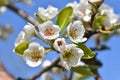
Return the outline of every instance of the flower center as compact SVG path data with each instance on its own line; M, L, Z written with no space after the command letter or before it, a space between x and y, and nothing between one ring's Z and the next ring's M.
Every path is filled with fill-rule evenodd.
M78 35L78 30L76 28L72 28L70 31L70 34L72 38L76 38Z
M47 28L45 31L44 35L47 36L49 36L54 35L54 31L53 28Z
M73 52L72 48L71 50L64 50L64 52L63 56L64 60L71 62L70 61L73 56L74 56L72 52Z
M58 46L62 46L63 42L61 41L56 42L58 43Z
M41 58L41 57L40 53L36 52L33 52L31 58L32 56L32 60L36 62Z
M83 9L79 11L85 15L86 14L86 10L84 9Z

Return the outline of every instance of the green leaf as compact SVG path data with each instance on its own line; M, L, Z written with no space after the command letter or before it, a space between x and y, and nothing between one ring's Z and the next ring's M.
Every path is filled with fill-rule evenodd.
M94 57L95 55L95 53L85 45L83 43L79 43L78 46L80 48L84 51L84 56L82 58L86 59L90 59Z
M34 14L40 24L45 22L45 20L38 14L36 13Z
M99 15L99 14L95 16L94 20L92 25L93 29L98 29L102 28L102 26L107 16L105 15Z
M88 67L84 66L79 66L75 67L72 67L71 70L85 77L95 76L90 70Z
M110 37L110 34L102 34L101 37L102 35L102 40L106 42L110 39L111 35Z
M15 49L15 51L17 54L22 56L24 52L28 47L29 43L27 42L22 42L22 43L18 45Z
M73 10L72 7L67 7L63 9L59 12L57 20L57 23L56 24L60 26L61 30L59 31L62 31L70 22L70 18L72 14Z

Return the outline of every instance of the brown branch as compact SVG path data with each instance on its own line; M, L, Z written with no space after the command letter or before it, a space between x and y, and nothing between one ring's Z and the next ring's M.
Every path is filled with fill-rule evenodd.
M56 65L57 65L60 60L60 58L57 58L51 65L43 69L41 69L43 70L37 73L37 74L32 77L26 80L34 80L39 77L45 72L50 70L51 69Z
M109 47L104 45L101 45L94 48L91 48L92 51L97 51L95 50L99 51L111 49Z
M7 4L6 7L8 8L23 18L27 21L31 23L32 24L37 27L39 23L38 22L33 19L35 18L33 18L26 13L22 10L21 10L18 8L17 8L11 4Z
M99 74L97 69L91 71L97 76L95 76L95 80L102 80L101 76Z
M70 73L69 80L73 80L73 72L71 71Z

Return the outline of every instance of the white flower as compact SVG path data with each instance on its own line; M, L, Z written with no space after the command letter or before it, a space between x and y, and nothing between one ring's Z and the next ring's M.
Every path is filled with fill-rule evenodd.
M28 23L28 24L24 26L23 31L28 35L35 35L36 33L35 26L34 26L30 23Z
M87 40L87 38L83 38L83 37L85 33L85 29L83 25L82 26L82 22L77 20L78 21L74 21L72 25L72 23L68 25L67 30L68 37L69 37L71 41L76 43L81 42L83 42Z
M114 12L113 8L108 5L104 4L102 4L99 9L101 13L101 14L112 13Z
M0 9L0 14L4 13L6 11L6 7L5 6L1 6Z
M107 16L105 20L103 25L106 26L112 26L112 25L117 23L119 19L119 16L113 13L110 13L106 14Z
M26 64L32 67L36 67L40 65L42 60L44 56L44 49L41 45L40 47L40 44L36 42L32 42L31 44L30 42L28 49L25 50L23 56L23 57L26 62Z
M65 49L66 43L65 39L63 38L57 38L53 44L53 47L60 52L61 52Z
M45 9L41 7L38 8L39 15L44 19L46 20L50 20L54 18L54 16L55 18L58 13L58 9L50 5L49 5L47 9Z
M89 22L91 19L91 13L92 15L91 7L89 6L90 5L85 2L81 2L81 3L77 5L74 9L74 15L79 18L87 22Z
M26 32L21 31L18 36L15 42L15 47L19 45L20 43L25 42L30 42L29 36L26 34L24 33Z
M102 16L104 14L107 16L105 20L103 25L106 26L110 26L117 23L119 18L119 16L115 14L113 8L105 4L103 4L103 6L102 4L100 8L99 8Z
M44 68L47 67L51 65L51 61L47 60L45 60L42 64L43 69Z
M60 29L58 25L54 25L51 21L47 21L44 23L39 25L38 27L41 35L46 39L51 40L57 38L59 35Z
M41 75L41 80L53 80L53 79L50 73L46 72L45 73Z
M64 52L62 52L60 56L61 62L66 69L69 70L71 69L69 68L79 65L79 63L81 59L81 58L84 54L83 50L79 49L81 48L76 48L78 47L74 44L68 44L70 45L66 45L66 50L65 48Z

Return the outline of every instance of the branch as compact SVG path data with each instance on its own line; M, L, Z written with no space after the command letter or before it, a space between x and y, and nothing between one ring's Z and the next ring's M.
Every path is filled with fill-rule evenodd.
M34 25L36 27L37 27L39 23L38 22L33 19L35 18L33 18L23 11L17 8L11 4L7 4L6 7L8 8L23 18L27 21Z
M71 70L69 80L72 80L73 78L73 72Z
M45 68L41 71L37 73L37 74L32 77L26 80L34 80L39 77L45 72L48 71L56 65L57 65L60 60L60 58L57 58L51 65Z
M94 48L91 48L92 51L96 51L95 50L99 51L111 49L109 47L104 45L101 45Z
M95 80L102 80L101 76L99 74L97 69L91 71L98 76L95 77Z

